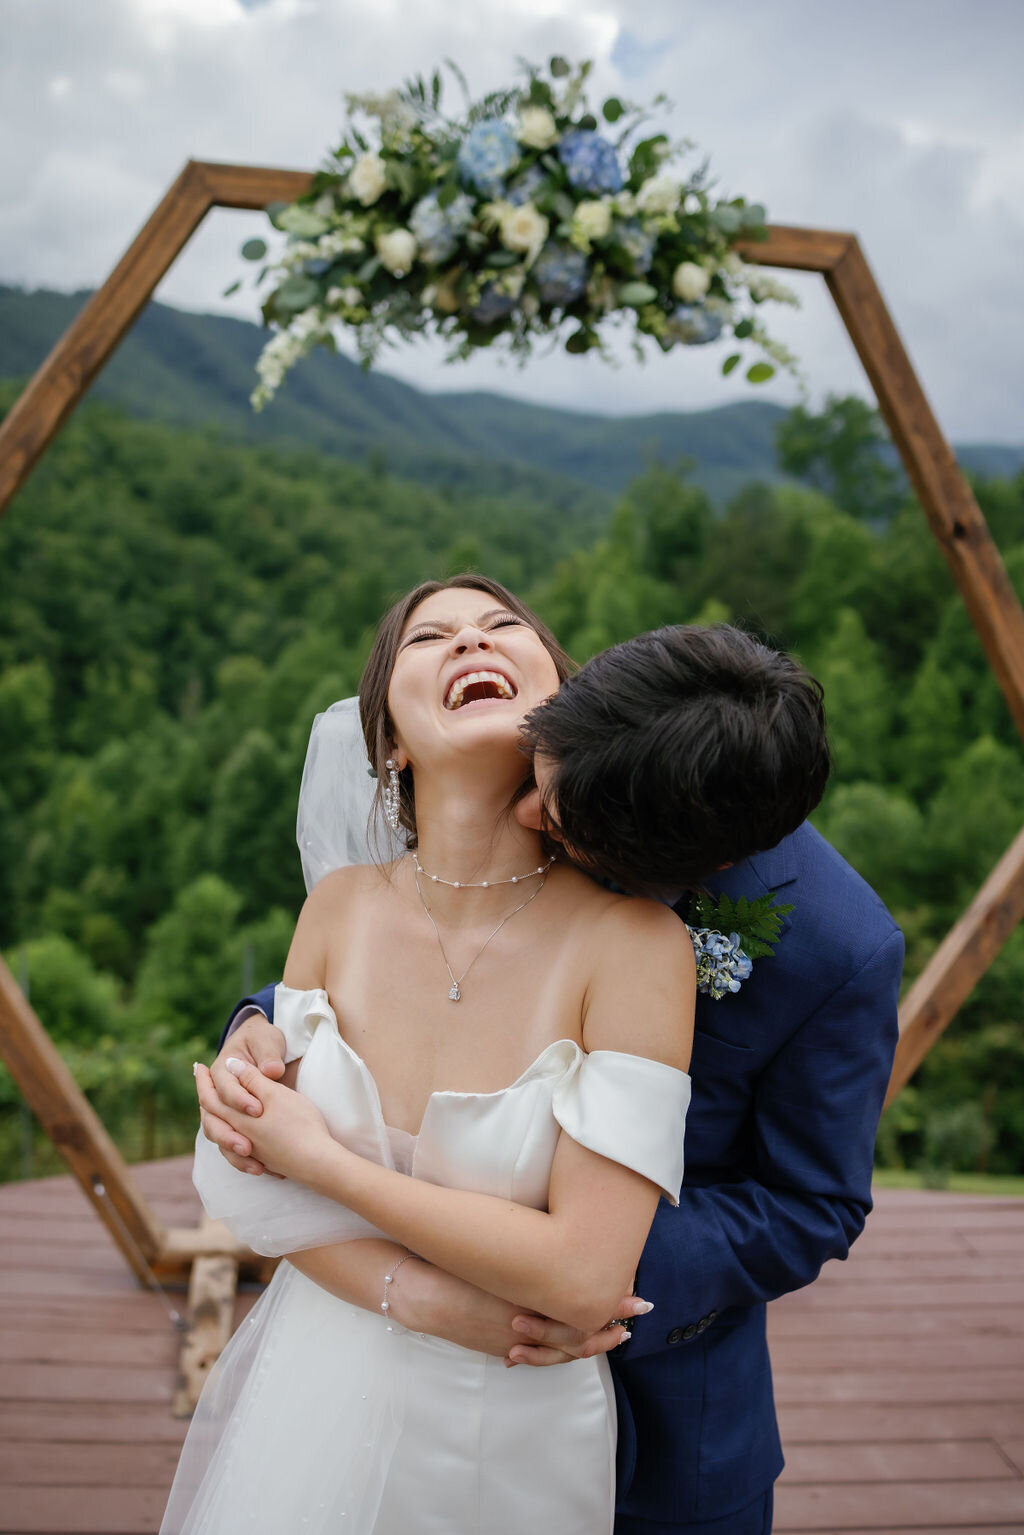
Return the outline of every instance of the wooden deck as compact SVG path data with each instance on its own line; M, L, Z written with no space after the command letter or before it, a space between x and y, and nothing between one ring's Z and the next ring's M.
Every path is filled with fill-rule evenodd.
M880 1191L869 1227L846 1264L830 1264L815 1285L770 1307L770 1332L787 1467L777 1490L775 1531L885 1535L890 1532L1024 1531L1024 1201L912 1192ZM6 1535L149 1535L157 1530L185 1425L170 1416L179 1341L158 1298L141 1291L70 1178L0 1186L0 1529ZM164 1221L187 1225L198 1215L184 1158L132 1170Z

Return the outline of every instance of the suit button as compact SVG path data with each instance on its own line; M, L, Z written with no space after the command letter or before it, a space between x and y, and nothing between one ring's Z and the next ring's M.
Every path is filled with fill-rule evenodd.
M697 1324L689 1324L683 1331L682 1338L683 1336L684 1341L689 1341L697 1334L698 1330Z
M675 1345L682 1341L684 1334L682 1329L676 1327L671 1330L667 1336L666 1341L669 1345Z

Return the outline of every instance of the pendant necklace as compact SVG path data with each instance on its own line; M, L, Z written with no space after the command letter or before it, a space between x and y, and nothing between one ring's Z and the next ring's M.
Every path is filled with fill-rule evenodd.
M461 984L486 947L510 918L530 904L540 893L546 883L547 868L534 872L542 874L538 887L522 902L504 917L487 937L460 977L456 978L447 957L436 922L426 902L420 883L421 870L418 861L414 856L415 872L414 877L416 889L425 912L433 928L441 954L451 982L447 997L455 1003L461 1000ZM516 882L521 878L525 879L532 876L517 877ZM495 883L513 883L509 880ZM438 881L444 883L452 883L445 881Z

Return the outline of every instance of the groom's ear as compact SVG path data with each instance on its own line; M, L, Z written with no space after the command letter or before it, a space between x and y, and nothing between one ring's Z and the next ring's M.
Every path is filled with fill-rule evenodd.
M515 818L524 828L539 831L544 830L543 811L539 789L534 787L521 799L517 803L514 810Z

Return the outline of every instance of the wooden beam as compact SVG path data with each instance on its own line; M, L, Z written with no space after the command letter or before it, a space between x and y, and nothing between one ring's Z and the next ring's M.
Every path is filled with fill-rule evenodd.
M239 1266L232 1258L223 1255L196 1258L192 1266L189 1287L188 1321L180 1352L178 1382L172 1406L172 1415L179 1418L191 1416L208 1375L232 1335Z
M30 1006L6 964L0 958L0 1053L25 1099L65 1161L137 1277L144 1283L149 1283L147 1268L164 1245L164 1231L131 1179L126 1164Z
M881 411L934 534L953 575L1020 733L1024 736L1024 614L985 519L936 420L858 242L851 236L843 259L824 276L871 383Z
M887 1106L905 1085L995 957L1017 924L1024 918L1024 832L1023 828L908 992L900 1008L898 1045L886 1100Z
M747 261L774 267L828 273L842 261L851 242L856 243L852 234L842 232L781 225L768 225L766 240L737 243L736 250Z

